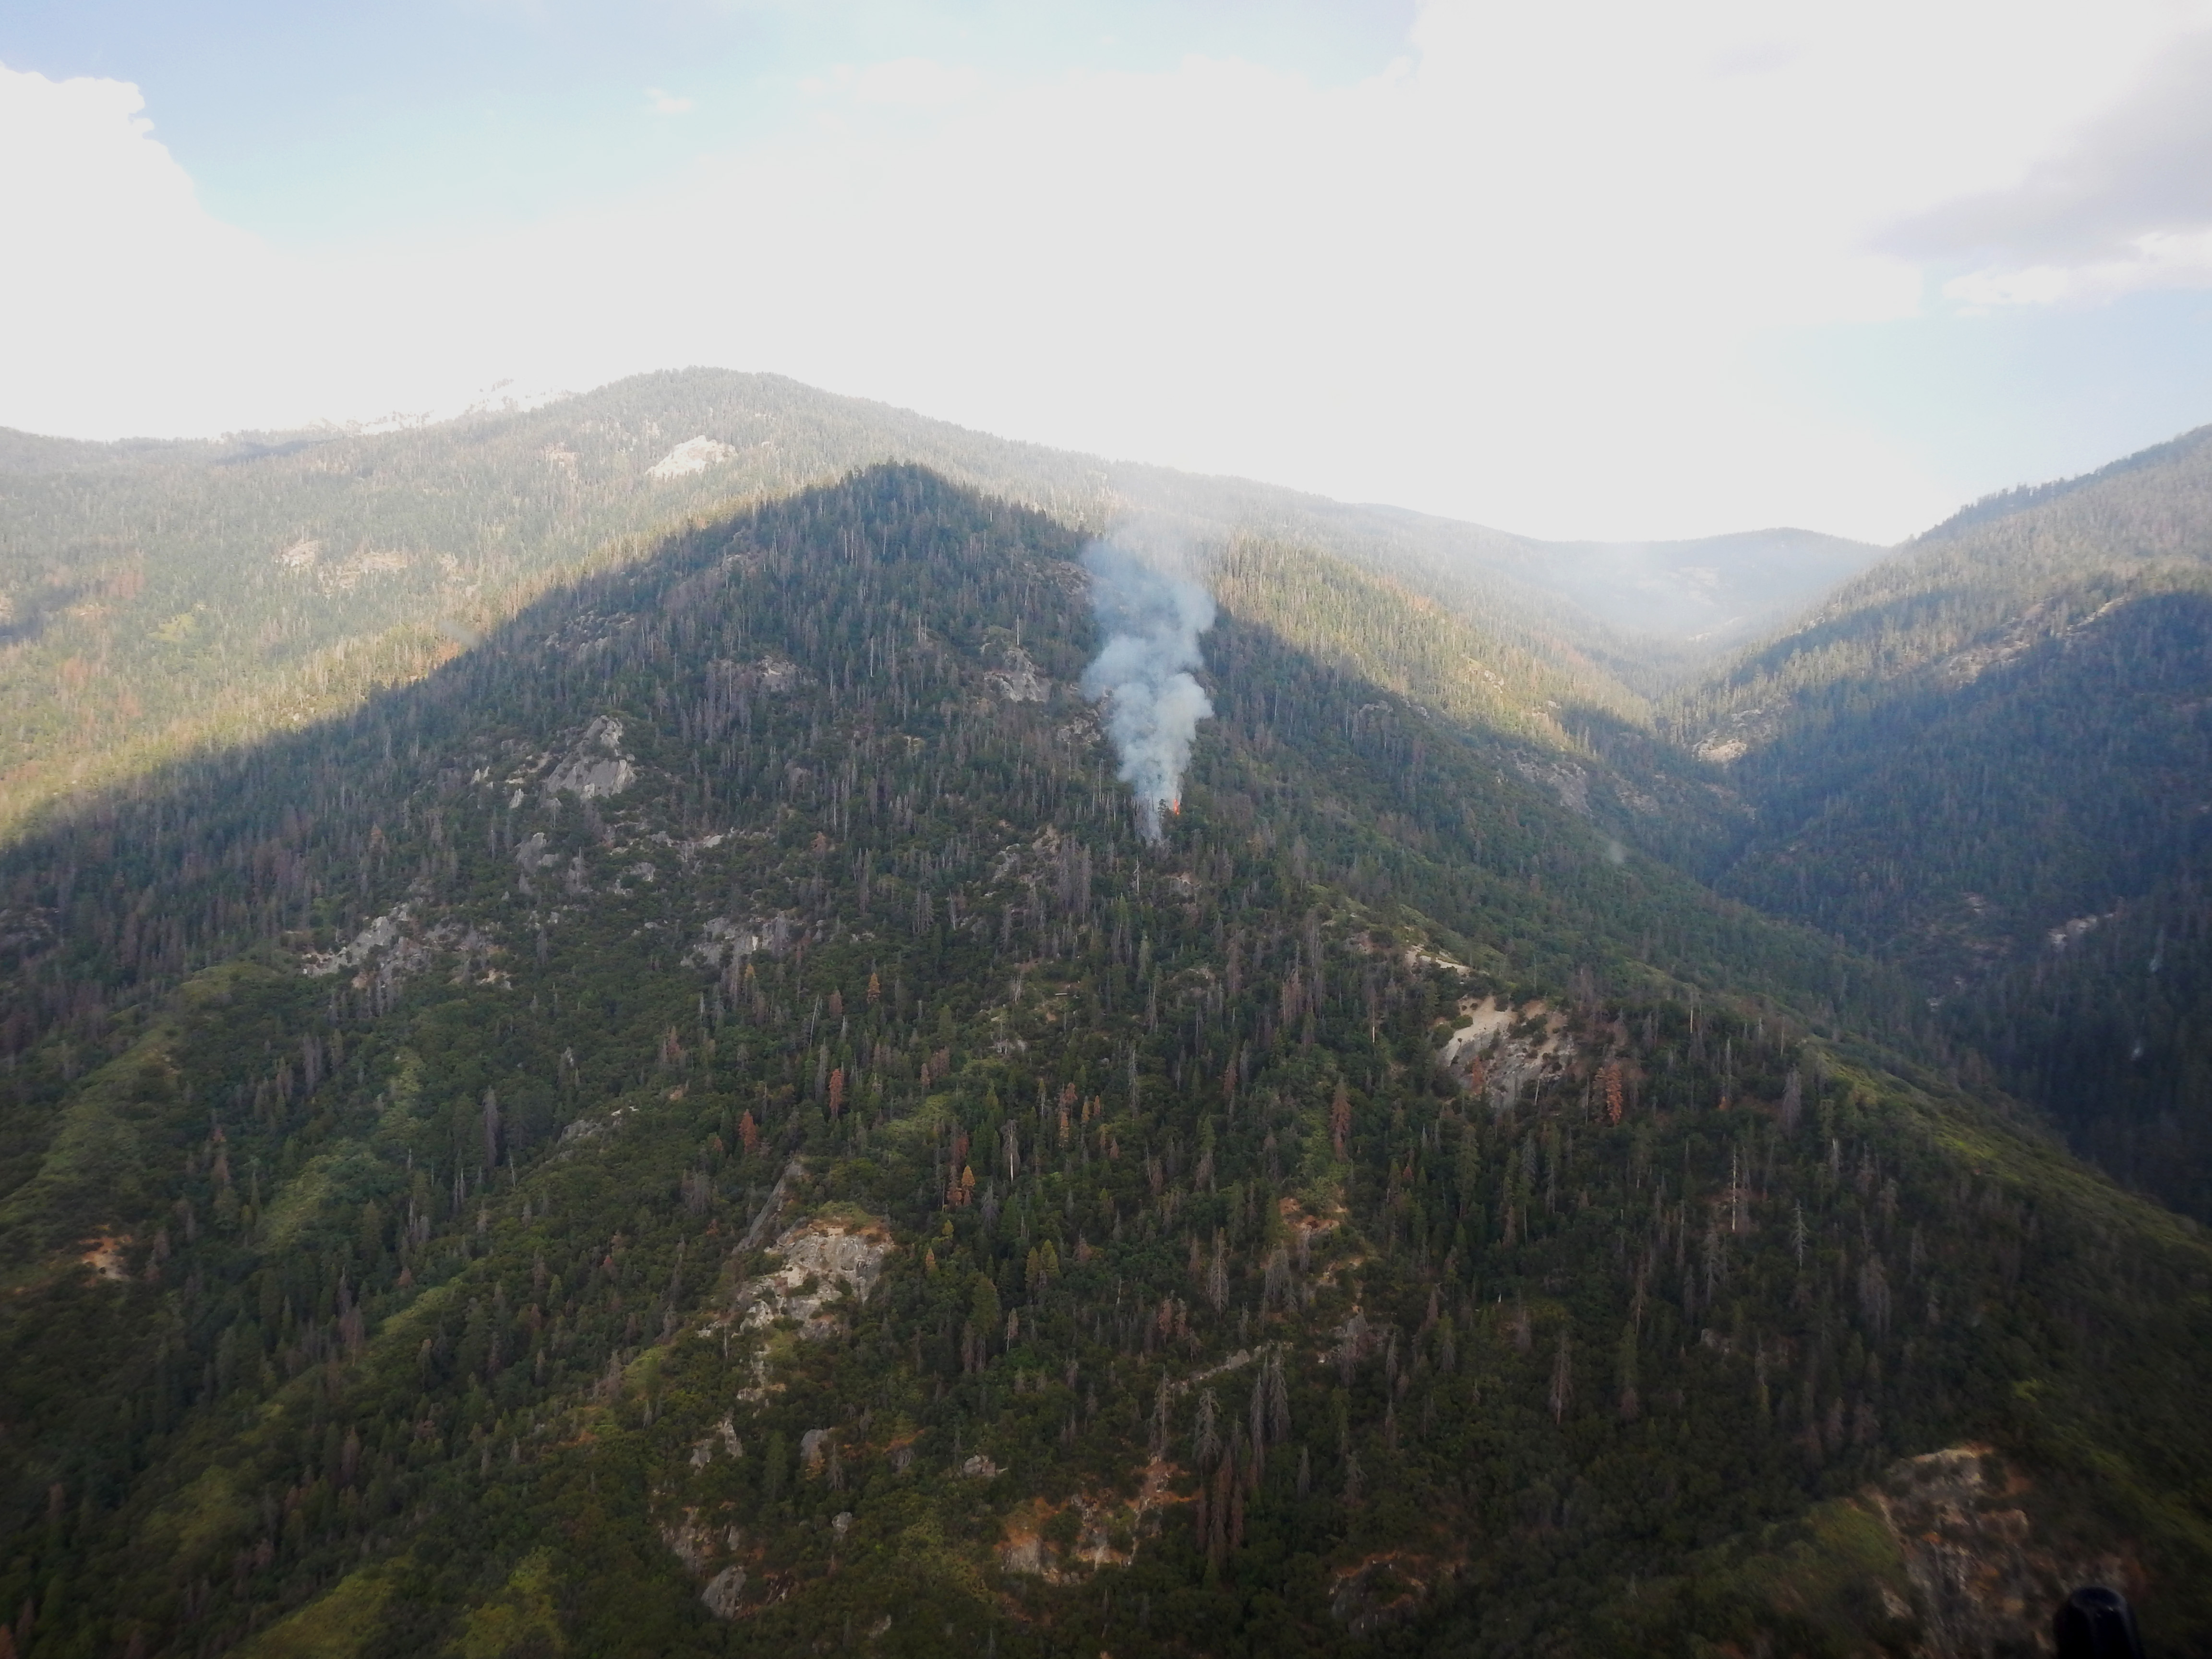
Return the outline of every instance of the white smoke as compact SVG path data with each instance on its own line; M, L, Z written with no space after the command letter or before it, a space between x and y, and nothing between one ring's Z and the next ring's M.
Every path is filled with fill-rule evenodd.
M1091 599L1104 642L1080 682L1086 697L1107 700L1106 725L1121 759L1119 777L1132 787L1145 838L1160 840L1162 811L1176 811L1197 722L1213 714L1210 702L1189 671L1203 665L1198 638L1214 622L1215 607L1210 595L1194 582L1152 568L1121 546L1098 541L1087 547L1082 559L1091 576Z

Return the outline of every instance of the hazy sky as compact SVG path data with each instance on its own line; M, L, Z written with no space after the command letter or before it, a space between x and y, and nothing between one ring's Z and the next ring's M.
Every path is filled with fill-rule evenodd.
M2082 471L2212 417L2212 0L1853 0L1851 4L1627 0L1203 0L841 3L781 0L399 0L375 6L21 0L0 11L0 424L85 435L198 433L459 408L495 384L579 390L638 369L699 363L772 370L1011 435L1430 509L1545 536L1677 536L1790 522L1890 541L1992 488Z

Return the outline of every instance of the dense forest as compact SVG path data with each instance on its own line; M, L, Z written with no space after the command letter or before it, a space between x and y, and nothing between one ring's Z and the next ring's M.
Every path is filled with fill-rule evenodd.
M1015 443L769 376L699 370L642 376L538 408L487 410L439 425L363 434L329 429L204 443L89 445L0 432L0 690L12 717L0 725L0 829L11 830L50 805L184 755L251 739L347 709L378 686L410 682L559 582L625 562L701 514L828 482L866 464L914 462L1095 531L1133 504L1198 536L1259 530L1395 573L1454 607L1492 650L1540 660L1576 699L1626 712L1641 702L1584 652L1613 636L1566 598L1547 590L1542 546L1472 526L1336 503L1237 480L1203 478Z
M2005 1087L2047 1110L2078 1150L2132 1185L2212 1220L2212 1129L2203 899L2212 826L2212 432L2197 432L2075 481L2004 493L1962 513L1833 595L1800 626L1674 695L1662 723L1686 745L1722 763L1744 811L1684 851L1722 890L1815 926L1911 974L1959 1044L1994 1066Z
M0 1650L27 1656L791 1653L1855 1653L2026 1638L2069 1583L2118 1580L2166 1651L2207 1641L2212 1254L2197 1225L2084 1168L2002 1086L2035 1062L1968 1036L1878 928L1777 919L1680 870L1760 830L1713 770L1639 722L1640 702L1521 613L1490 629L1421 573L1279 524L1222 538L1203 680L1213 707L1163 845L1145 844L1079 673L1097 644L1078 557L1092 521L903 465L761 498L559 564L408 666L252 741L182 745L45 811L0 854L0 1224L10 1262L0 1390ZM2191 620L2150 617L2186 678ZM2130 912L2066 961L2142 933Z

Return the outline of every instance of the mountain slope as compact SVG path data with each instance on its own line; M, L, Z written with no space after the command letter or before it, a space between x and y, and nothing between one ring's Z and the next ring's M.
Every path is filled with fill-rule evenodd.
M1241 480L1203 477L1012 442L770 376L695 370L640 377L531 409L483 410L434 426L371 434L323 429L204 443L96 445L0 433L0 689L16 716L0 730L0 832L75 790L102 787L203 746L239 741L350 708L378 686L412 680L559 580L620 564L694 517L827 482L863 465L908 461L1094 530L1133 512L1217 547L1241 536L1313 547L1417 588L1465 619L1491 655L1538 661L1581 702L1634 723L1678 649L1622 629L1607 597L1618 550L1558 546L1426 515L1345 504ZM1738 559L1713 555L1724 586L1742 587ZM1802 599L1826 579L1808 565L1789 585Z
M435 426L370 434L305 433L224 445L90 446L18 437L0 455L0 685L18 717L0 732L0 821L16 823L70 789L109 782L204 744L234 741L350 706L375 686L418 678L462 642L510 616L550 582L635 557L649 538L729 502L781 495L880 460L915 460L1094 527L1139 504L1206 537L1262 523L1384 559L1401 544L1429 548L1502 539L1474 527L1431 525L1425 538L1369 525L1358 510L1255 485L1128 467L1005 441L769 376L696 371L642 377L532 410L482 412ZM1500 578L1459 596L1504 636L1555 636L1543 596ZM1571 666L1601 702L1624 698L1601 672Z
M2212 1253L2190 1227L2112 1188L1979 1098L1911 1066L1910 1003L1881 970L1626 853L1512 760L1526 737L1449 718L1358 671L1361 642L1427 615L1389 588L1247 547L1206 648L1213 704L1166 845L1145 848L1076 677L1094 646L1072 530L913 471L889 468L687 530L623 568L550 595L428 677L335 720L173 771L0 854L10 912L0 1223L9 1243L1 1603L32 1652L774 1653L848 1642L888 1652L1640 1652L1913 1638L1942 1613L1841 1520L1893 1461L1987 1437L2028 1483L2017 1502L2051 1573L2118 1557L2156 1638L2185 1645L2206 1632L2203 1383ZM1802 1635L1817 1586L1858 1610ZM1313 619L1298 585L1328 580L1344 614Z
M2042 950L1991 975L1950 1009L1951 1023L2015 1092L2045 1107L2081 1153L2127 1184L2202 1220L2212 1214L2212 914L2201 874L2192 870L2053 933Z
M2060 637L2118 595L2172 580L2189 582L2212 565L2212 428L2206 428L2075 481L2006 494L1967 509L1838 589L1797 624L1670 700L1668 720L1685 741L1755 777L1791 769L1784 755L1823 748L1834 753L1827 774L1864 760L1861 744L1823 738L1829 726L1928 689L1962 684L2040 641Z
M1729 854L1705 866L1726 891L1814 925L1910 971L2007 1085L2051 1111L2078 1147L2194 1214L2212 1218L2212 1097L2205 1094L2201 904L2212 818L2212 429L2065 483L2008 494L1969 510L1847 587L1803 625L1747 656L1674 709L1674 729L1728 769L1758 826Z
M1799 915L1886 958L1909 964L1925 982L1952 994L1972 983L1987 965L2046 951L2052 930L2100 915L2203 862L2212 840L2212 579L2199 586L2138 587L2116 594L2063 633L1991 662L1963 683L1893 697L1827 729L1808 763L1752 785L1774 829L1739 858L1727 877L1729 889L1774 912Z

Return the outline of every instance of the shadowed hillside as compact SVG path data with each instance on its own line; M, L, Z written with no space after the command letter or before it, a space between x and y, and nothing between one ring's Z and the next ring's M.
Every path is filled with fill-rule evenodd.
M2007 1085L2045 1107L2080 1148L2134 1182L2203 1217L2212 1216L2212 1096L2207 1096L2202 893L2212 823L2212 434L2197 432L2076 481L2010 493L1971 508L1846 588L1797 629L1754 651L1677 707L1676 729L1728 772L1758 825L1730 856L1707 865L1724 890L1816 926L1910 971Z
M243 434L220 442L92 444L0 432L0 690L15 717L0 726L0 833L14 833L48 805L203 749L256 738L352 708L378 687L411 681L557 583L624 564L684 524L886 462L914 463L1091 530L1137 513L1213 546L1245 538L1316 549L1435 599L1465 623L1484 656L1535 664L1574 701L1647 725L1644 696L1680 665L1681 646L1620 629L1612 570L1620 550L1548 545L1477 526L1016 443L769 375L695 370L639 377L533 408L484 409L442 423L394 431ZM1794 558L1754 579L1741 556L1674 549L1654 565L1713 567L1723 588L1808 598L1828 580L1825 566Z
M1077 677L1094 647L1075 530L912 468L884 468L684 528L619 568L549 592L420 679L323 722L139 780L0 854L7 909L0 1223L9 1243L1 1607L32 1653L787 1653L805 1644L902 1653L1666 1652L1906 1646L1954 1613L1919 1588L1911 1504L2005 1492L2005 1583L2027 1600L2115 1560L2157 1640L2185 1648L2205 1632L2203 1384L2212 1255L2191 1227L2122 1193L1934 1070L1907 987L1869 961L1710 893L1608 833L1477 676L1447 708L1382 672L1454 684L1434 602L1309 552L1232 549L1205 673L1213 705L1164 847L1146 849Z

